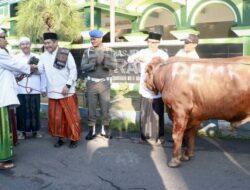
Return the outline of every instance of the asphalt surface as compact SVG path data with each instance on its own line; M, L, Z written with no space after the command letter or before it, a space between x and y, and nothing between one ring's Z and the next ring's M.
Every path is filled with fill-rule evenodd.
M44 123L40 132L45 136L41 139L37 139L29 138L20 142L15 148L16 155L14 160L16 167L7 171L0 171L0 190L108 190L214 190L250 190L250 140L230 139L231 140L204 138L199 137L197 140L194 159L188 162L184 162L179 168L168 168L167 163L171 157L172 146L169 142L165 146L147 145L138 143L139 135L134 133L122 133L114 132L114 138L111 140L107 140L102 137L98 137L91 141L84 140L86 128L76 149L70 149L68 146L69 142L60 148L54 148L53 145L57 140L47 134L47 127Z

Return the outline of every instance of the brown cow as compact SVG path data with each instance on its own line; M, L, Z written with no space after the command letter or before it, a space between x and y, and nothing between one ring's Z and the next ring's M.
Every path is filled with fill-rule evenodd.
M250 57L241 57L213 59L195 59L175 57L171 57L166 64L162 64L161 58L154 58L148 66L147 71L148 75L145 84L149 89L156 92L160 91L165 105L167 106L169 116L173 123L173 129L172 136L174 141L173 150L173 156L171 160L168 164L169 167L176 167L180 165L182 160L190 160L193 156L196 133L202 121L210 119L220 119L228 121L235 127L250 121ZM187 148L182 156L181 152L181 147L184 134L187 141Z

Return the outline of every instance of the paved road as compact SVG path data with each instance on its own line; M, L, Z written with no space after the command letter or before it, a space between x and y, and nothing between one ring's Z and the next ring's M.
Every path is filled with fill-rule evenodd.
M82 140L76 149L68 149L68 144L58 149L53 147L55 140L47 134L47 128L44 124L42 131L44 138L40 139L29 139L21 141L19 145L15 148L16 155L15 159L16 167L8 171L0 171L0 190L166 190L250 190L250 140L236 140L238 139L227 140L203 138L198 138L195 157L192 161L183 163L180 167L176 169L168 168L166 164L171 156L171 145L167 144L165 147L137 144L138 138L137 134L129 134L125 133L115 134L115 138L109 141L101 137L99 137L89 142ZM82 133L82 137L86 136Z

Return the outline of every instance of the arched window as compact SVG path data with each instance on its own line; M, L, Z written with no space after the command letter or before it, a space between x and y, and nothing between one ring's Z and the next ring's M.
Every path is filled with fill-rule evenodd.
M151 32L158 32L162 34L162 37L164 40L169 39L175 39L175 37L169 32L174 28L176 27L175 20L173 14L166 9L164 8L156 8L158 9L154 9L151 13L148 14L147 18L145 18L145 24L144 26L146 31Z
M200 32L199 37L202 38L221 38L236 37L236 35L232 30L231 32L231 27L236 23L235 18L236 20L235 16L230 8L224 4L216 3L212 3L214 4L209 4L202 8L200 12L196 15L195 22L195 28Z

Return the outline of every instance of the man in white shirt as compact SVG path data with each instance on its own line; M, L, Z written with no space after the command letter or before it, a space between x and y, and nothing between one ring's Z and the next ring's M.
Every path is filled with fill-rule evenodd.
M29 65L25 63L15 62L8 53L6 46L8 43L6 39L6 35L4 31L0 28L0 79L1 83L0 100L0 140L1 144L0 149L0 169L9 169L15 166L12 160L14 155L13 148L13 140L12 129L9 117L9 110L10 106L14 106L19 104L16 92L17 85L15 79L14 72L20 72L26 74L28 74L35 69L33 65Z
M75 93L75 88L77 76L77 71L75 62L73 57L69 50L64 48L59 48L58 43L58 37L56 33L49 32L43 34L45 52L41 55L40 60L38 66L40 72L44 72L46 76L47 86L47 92L49 101L48 116L48 123L49 133L53 136L58 138L58 140L54 146L55 147L61 147L64 143L63 138L67 138L71 140L69 146L71 148L77 148L77 143L80 139L80 117L76 94Z
M16 107L17 129L20 133L17 139L25 139L27 132L32 132L34 138L40 138L43 136L38 132L40 129L40 93L45 94L46 92L46 79L44 74L35 73L30 75L22 75L19 77L17 77L18 85L18 98L20 102L20 106ZM21 62L25 62L29 64L37 64L39 60L39 55L31 53L31 43L30 39L26 37L22 37L19 41L19 45L21 52L15 56L16 61Z
M145 84L146 72L146 67L154 57L161 57L165 62L168 58L168 54L162 50L159 49L159 47L161 36L160 34L151 32L148 37L148 48L140 50L140 51L128 57L128 63L140 63L141 72L140 79L140 83L139 92L141 96L140 120L141 139L143 143L149 140L153 140L156 142L160 141L160 143L165 143L164 130L164 104L161 97L160 93L156 94L146 88Z
M199 40L197 36L198 35L192 34L188 34L190 35L186 38L181 40L184 41L184 47L177 52L175 56L183 57L187 57L197 59L199 59L199 56L196 51L196 48L198 44Z
M199 39L197 35L193 34L190 34L185 38L181 40L184 41L184 45L183 49L181 49L177 52L175 56L182 57L186 57L195 59L199 59L199 56L196 51L196 48L199 42ZM215 120L208 120L204 122L203 121L203 125L218 125L218 122ZM184 135L183 146L186 146L186 139Z

